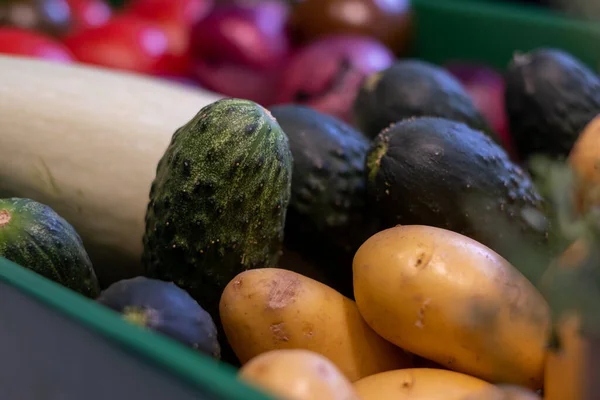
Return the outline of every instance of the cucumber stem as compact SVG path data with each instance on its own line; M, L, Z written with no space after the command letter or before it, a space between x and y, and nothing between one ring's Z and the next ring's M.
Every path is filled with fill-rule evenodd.
M130 306L126 306L122 312L123 318L127 321L131 323L135 324L139 326L153 328L159 324L159 318L158 314L155 310L147 308L142 307Z

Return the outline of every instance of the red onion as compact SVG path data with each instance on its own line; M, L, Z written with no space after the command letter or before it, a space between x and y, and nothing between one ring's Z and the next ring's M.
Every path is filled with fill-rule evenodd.
M508 119L505 108L504 97L504 80L502 75L495 70L486 66L472 63L458 62L447 63L446 67L463 85L472 98L475 105L479 110L488 120L492 127L500 136L503 146L512 157L516 157L513 147L508 125Z
M394 60L394 55L387 47L378 41L369 37L353 35L332 35L312 42L298 51L290 60L281 78L277 98L277 103L297 103L306 105L320 111L337 117L350 123L352 106L357 93L364 78L374 72L382 70L390 66Z
M193 72L200 85L209 90L222 94L226 96L252 100L266 107L273 104L276 81L275 76L266 72L262 72L240 66L233 64L225 64L221 66L213 66L201 61L195 63L193 67Z
M227 96L245 98L259 102L264 105L269 105L272 101L273 86L278 72L281 68L289 52L289 43L285 30L289 7L282 1L268 0L252 6L237 4L219 6L210 14L193 28L191 39L191 53L193 60L193 73L200 83L207 88L221 93Z

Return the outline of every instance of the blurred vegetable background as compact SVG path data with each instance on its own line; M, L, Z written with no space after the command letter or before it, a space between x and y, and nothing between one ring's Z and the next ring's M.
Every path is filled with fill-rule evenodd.
M0 0L0 53L34 57L65 63L82 63L153 76L193 87L202 87L225 96L252 100L264 106L292 103L305 106L353 124L352 107L365 79L389 68L397 59L412 57L417 43L413 9L410 0L43 0ZM441 66L461 83L474 105L495 133L499 142L515 162L520 162L504 105L506 88L504 72L475 60L447 59ZM497 0L496 3L520 3L524 6L549 8L580 18L594 18L595 14L590 2L551 0ZM545 164L543 176L549 175L550 167ZM568 207L560 202L560 209Z
M413 6L409 0L0 0L0 53L45 59L61 63L80 63L149 76L196 88L204 88L224 96L249 100L269 109L289 139L295 165L285 246L293 244L293 222L316 225L314 236L329 246L331 228L350 232L350 224L368 238L360 217L367 206L375 209L373 221L393 230L407 243L405 232L415 234L407 224L435 227L418 233L424 238L440 236L429 247L440 249L439 243L460 243L443 254L487 246L461 257L454 267L478 277L480 267L490 261L489 271L497 271L504 261L491 262L496 254L486 256L486 262L477 258L489 250L508 260L505 275L511 275L513 265L525 278L518 280L516 297L533 299L522 308L531 311L538 303L540 312L523 324L525 331L544 315L546 299L553 315L552 327L555 337L545 375L542 373L546 348L523 345L527 335L513 333L514 323L505 321L514 340L504 342L501 354L490 357L493 373L479 370L479 358L456 369L494 382L504 380L557 394L566 318L575 313L577 320L573 335L578 340L600 335L600 318L595 310L600 301L600 219L598 218L598 136L600 119L592 120L600 109L600 79L590 63L558 50L527 47L525 55L510 48L512 59L502 59L502 69L477 57L446 57L442 50L432 63L413 59L419 43ZM347 312L351 300L340 297L328 310L350 324L343 332L362 332L362 317L384 339L440 364L454 364L454 355L447 361L447 344L432 330L432 344L426 344L421 328L408 340L385 324L391 319L399 322L411 299L398 303L397 286L383 290L396 265L370 287L367 264L385 265L381 240L353 258L363 261L354 323ZM265 307L248 301L248 312L229 312L237 306L241 277L251 282L304 281L305 277L274 269L242 273L231 282L221 303L220 317L229 342L239 359L247 361L271 346L270 342L258 349L245 342L263 327L274 329L285 343L295 343L279 330L279 319L271 321ZM368 373L352 369L362 363L335 357L352 353L326 343L323 348L311 349L326 355L352 380L405 364L377 335L365 336L374 360ZM583 2L497 0L498 3L521 3L529 12L540 6L583 20L598 14ZM515 359L507 349L523 354L534 348L534 361L524 371L503 367ZM402 307L391 317L370 303L375 293ZM306 308L307 299L287 323L291 326L303 311L308 322L324 311L321 307ZM422 315L431 298L439 294L438 285L430 292L414 294L428 299L409 316ZM250 333L239 329L239 315L257 313ZM305 278L316 298L330 289ZM311 192L329 186L332 198L314 199ZM251 290L270 292L258 284L245 285L248 297L261 301ZM472 49L483 49L491 37L472 38ZM544 343L544 332L532 329L531 343ZM463 287L447 285L444 290L457 299ZM344 257L353 256L357 246L343 243ZM320 361L305 355L299 369ZM427 51L435 51L445 46L441 36ZM340 207L343 224L329 219ZM323 204L332 205L333 212L321 216ZM395 240L388 248L392 253L402 250ZM461 234L478 241L465 246ZM254 112L271 123L260 106ZM580 362L587 356L581 351L573 356ZM419 239L407 252L428 242ZM343 283L336 270L328 276ZM342 323L323 328L332 333ZM368 380L358 386L370 392ZM184 161L184 171L189 174L189 161ZM521 35L506 27L507 35ZM223 122L215 123L223 135ZM499 332L490 328L487 338ZM236 137L239 126L228 133ZM210 304L214 318L217 304ZM349 335L346 342L359 343Z
M25 55L65 62L78 62L156 76L195 87L202 87L226 96L250 99L265 106L292 102L305 105L352 123L349 112L360 83L367 75L388 68L396 57L411 57L416 42L414 17L409 0L72 0L1 0L0 5L0 53ZM498 105L503 102L503 77L490 67L465 60L448 60L450 69L465 85L477 106L502 138L502 142L510 154L514 155L504 113ZM566 2L496 0L508 3L533 3L537 6L566 9ZM572 14L576 8L569 5Z

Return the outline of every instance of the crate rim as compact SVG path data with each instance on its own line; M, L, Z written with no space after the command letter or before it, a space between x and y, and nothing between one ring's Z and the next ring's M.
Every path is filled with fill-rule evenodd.
M600 29L598 22L562 13L559 11L536 5L485 0L411 0L412 6L429 8L433 7L439 10L455 13L472 13L490 17L497 19L515 19L529 23L547 25L551 26L558 24L571 29L592 29L596 30Z
M224 400L272 400L272 398L243 382L237 379L235 371L233 367L191 350L175 341L124 321L119 314L98 304L94 301L43 277L32 271L0 256L0 280L64 316L134 353L139 358L145 358L156 366L167 371L175 378L183 381L197 390L201 390Z

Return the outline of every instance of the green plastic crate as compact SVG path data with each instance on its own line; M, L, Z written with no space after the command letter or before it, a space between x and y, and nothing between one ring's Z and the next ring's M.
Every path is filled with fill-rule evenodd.
M595 70L600 68L600 22L577 20L557 12L539 7L495 1L471 0L412 0L415 12L416 30L415 56L434 63L441 64L450 60L457 59L481 62L500 69L504 69L516 51L524 52L541 47L553 47L565 50L578 58Z
M1 399L38 400L130 400L134 399L155 400L269 400L269 398L237 380L234 369L225 364L217 362L167 338L125 322L118 313L105 308L82 296L0 257L0 353L2 357L0 364L0 395Z

